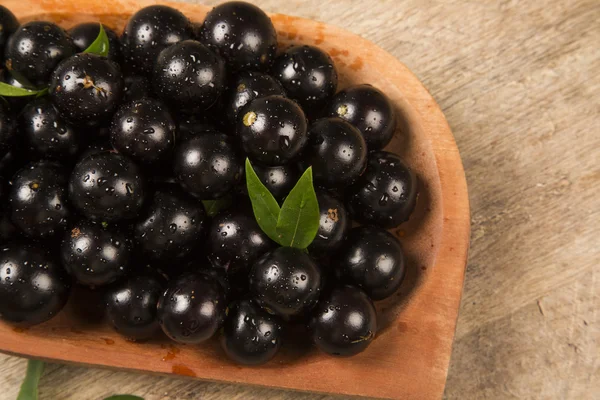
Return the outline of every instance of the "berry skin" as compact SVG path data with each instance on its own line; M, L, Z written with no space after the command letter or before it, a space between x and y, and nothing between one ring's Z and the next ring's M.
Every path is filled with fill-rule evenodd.
M267 167L256 164L252 167L261 181L273 195L277 200L281 200L286 197L296 184L301 175L298 166L293 163L279 166Z
M359 131L347 122L339 118L324 118L316 121L310 126L308 135L311 137L304 156L306 164L313 166L313 176L316 183L326 188L339 188L348 185L361 175L365 168L367 159L367 148L364 140Z
M129 75L124 78L124 87L122 99L122 104L124 104L143 99L150 96L150 83L149 79L144 76L136 75Z
M187 192L203 200L219 198L225 195L239 182L242 176L243 164L231 137L220 133L205 133L182 142L175 148L173 169L176 179Z
M272 69L272 75L280 81L289 97L297 101L303 108L307 114L312 115L319 113L336 92L338 81L338 74L332 59L329 55L317 47L309 46L293 46L278 56Z
M232 71L244 69L257 70L267 70L274 60L277 46L277 33L269 17L259 8L246 2L232 1L222 4L212 9L207 15L200 32L200 40L223 57Z
M159 322L165 334L174 341L186 344L198 344L211 338L222 325L226 317L227 302L224 289L215 279L205 274L193 273L184 275L170 282L167 289L161 297L158 304L158 312Z
M75 157L80 150L82 143L80 132L66 121L52 103L46 98L40 98L32 101L25 106L19 117L19 128L28 146L30 151L38 157L55 159L61 161Z
M144 340L152 338L160 330L157 314L157 305L166 285L165 281L157 274L144 273L144 274L131 277L108 288L106 295L106 312L109 323L116 331L130 340Z
M0 319L11 323L27 325L36 325L51 319L63 308L69 296L71 285L69 277L59 264L54 260L49 251L37 245L24 242L10 242L0 248Z
M272 249L275 245L261 229L256 221L251 208L247 205L243 205L219 212L213 219L208 232L208 255L212 262L216 265L230 269L241 268L246 269L261 255Z
M363 136L368 146L369 150L377 150L383 148L391 141L396 129L396 113L393 105L388 97L379 90L370 85L365 84L347 88L336 94L327 109L326 114L332 117L339 117L347 121L358 129Z
M192 26L186 16L179 11L171 7L160 5L153 5L141 9L132 16L126 26L121 39L124 66L136 74L148 76L152 74L152 68L160 52L164 49L176 43L193 38Z
M135 225L135 238L140 248L145 254L154 259L170 261L179 260L190 254L198 244L202 242L207 226L207 217L201 202L181 190L181 189L174 185L169 188L159 190L155 192L146 212Z
M149 165L160 163L170 156L175 140L176 126L175 122L166 106L158 100L146 98L122 105L113 118L111 126L111 142L114 148L121 153L142 164Z
M68 31L78 52L82 52L88 48L96 39L99 33L100 24L96 22L88 22L79 24L72 28ZM109 44L109 49L107 57L110 61L121 62L121 57L120 42L116 33L111 29L105 26L102 26L107 36Z
M0 55L4 54L5 45L9 37L18 29L19 25L18 21L14 14L8 9L0 4Z
M72 226L70 231L65 234L61 247L61 259L64 267L80 284L90 286L102 286L112 283L129 272L131 255L131 246L126 236L114 227L106 229L102 224L89 221L82 221Z
M229 91L225 94L226 100L226 112L229 123L234 127L240 110L257 98L273 95L285 96L285 92L279 82L271 76L259 72L249 71L243 71L231 82Z
M394 294L400 286L405 276L406 269L404 252L400 243L392 234L380 228L373 226L361 226L351 230L341 249L335 257L336 267L340 277L344 280L363 289L372 300L382 300Z
M4 156L12 147L16 139L17 132L16 125L16 121L11 111L7 105L0 101L0 156Z
M274 357L281 347L283 330L282 323L279 318L266 312L253 302L249 300L242 300L235 304L229 311L221 337L221 346L228 357L236 363L248 365L257 365L266 363Z
M76 50L72 40L62 28L53 23L45 21L33 21L22 25L10 37L6 45L4 54L7 68L20 82L36 87L42 87L47 85L53 71L61 61L73 55Z
M12 222L29 237L49 237L61 232L65 229L71 214L67 201L67 174L60 165L46 161L40 161L22 169L13 177L8 200L8 206L10 210Z
M145 183L137 165L122 155L111 151L101 151L92 154L83 159L75 165L69 181L69 198L71 202L83 215L92 220L113 221L133 218L137 216L142 207L146 192Z
M321 300L313 312L309 324L313 340L317 347L324 352L336 356L352 356L364 351L370 344L375 336L377 328L377 317L375 308L370 298L361 290L355 287L347 285L335 289Z
M340 247L351 227L351 221L343 202L324 191L321 190L316 192L320 211L320 221L318 230L315 238L308 248L310 254L316 256L325 256L332 253Z
M387 229L393 228L407 220L415 207L417 196L417 178L414 172L395 154L383 151L379 151L369 154L367 167L365 173L348 189L346 197L346 205L353 218L363 224L374 224Z
M206 110L216 103L224 89L226 80L225 65L221 58L199 42L192 40L186 40L169 47L161 52L155 64L152 79L152 84L155 94L170 106L180 111L195 112Z
M52 75L49 91L50 98L59 111L71 122L78 125L86 125L91 126L100 124L110 118L120 103L124 87L124 83L119 65L103 57L87 53L79 53L61 62Z
M316 305L320 294L321 284L321 271L308 254L301 250L289 247L279 247L259 258L253 265L249 275L249 284L250 292L258 303L269 312L280 316L286 319L302 315Z
M298 156L308 141L307 130L307 122L303 111L295 102L282 96L269 96L256 99L242 109L237 118L236 131L241 140L244 150L253 161L272 166L286 164Z

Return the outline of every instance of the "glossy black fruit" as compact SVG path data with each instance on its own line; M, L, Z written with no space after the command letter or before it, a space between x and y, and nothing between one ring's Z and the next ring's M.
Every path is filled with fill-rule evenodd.
M68 123L62 116L53 104L46 98L40 98L32 101L26 105L19 116L18 124L20 129L20 132L30 152L34 155L41 158L49 158L61 161L71 159L77 155L82 146L81 132Z
M364 84L362 85L354 86L344 89L335 95L327 109L326 114L333 117L339 117L346 120L358 129L362 134L370 151L384 148L391 140L396 129L396 113L393 105L387 96L379 90L370 85Z
M88 22L79 24L72 28L68 31L78 52L82 52L88 48L96 39L100 30L100 24L97 22ZM109 49L107 57L109 59L116 62L120 62L121 58L120 42L116 33L111 29L106 26L102 26L107 36L109 44Z
M250 205L237 205L231 209L225 210L219 213L213 218L208 235L208 254L211 261L217 265L227 268L247 268L259 257L274 247L275 245L261 229L257 223Z
M68 298L71 286L69 277L59 264L55 261L48 251L38 246L23 242L12 242L0 247L0 319L13 323L20 323L31 325L42 323L52 318L62 309Z
M135 225L135 238L141 250L148 256L154 259L173 261L184 258L196 248L203 244L203 238L207 228L207 217L201 202L184 192L174 184L171 188L160 189L155 192L144 214Z
M175 143L176 125L174 120L166 106L161 101L149 98L145 98L122 105L112 119L111 129L111 142L114 148L121 153L142 164L149 165L155 165L165 160L170 156Z
M341 249L334 258L334 262L339 273L339 277L346 281L363 289L372 300L382 300L394 294L400 286L404 278L406 270L405 259L401 244L392 234L381 228L373 226L361 226L351 230Z
M185 190L200 199L213 199L221 197L230 191L241 180L243 169L242 159L234 145L231 137L220 133L205 133L182 142L175 148L173 170L176 178Z
M16 31L19 26L18 20L12 12L4 6L0 5L0 55L4 54L5 45L9 37Z
M20 82L30 84L36 87L46 86L50 79L50 75L60 62L74 54L76 49L71 39L63 29L55 24L47 21L33 21L20 26L9 39L6 45L4 54L6 67Z
M124 78L124 87L122 99L123 104L143 99L150 96L150 80L144 76L138 75L129 75Z
M100 286L110 284L128 273L131 268L130 264L132 260L131 245L126 235L114 227L105 227L99 223L88 221L81 221L71 226L70 231L65 234L61 247L61 259L64 267L80 284L91 286Z
M318 306L313 311L309 325L314 343L321 350L331 355L340 356L352 356L365 350L375 337L377 328L376 311L372 301L362 290L352 286L342 286L335 289L319 302Z
M320 294L322 280L320 270L310 256L301 250L289 247L279 247L259 258L253 265L249 275L249 284L250 292L258 303L268 311L286 318L302 315L316 305Z
M203 135L206 133L221 133L215 126L209 123L202 119L197 118L194 116L186 116L186 117L178 119L178 132L177 141L180 142L186 141L191 138L195 136Z
M52 74L49 91L50 98L61 113L71 122L80 125L97 125L111 117L121 101L124 85L123 78L118 64L98 55L87 53L80 53L61 62Z
M214 279L205 274L195 273L184 275L170 282L167 289L159 300L158 307L159 323L166 335L178 342L188 344L196 344L204 341L212 337L222 325L226 318L227 302L223 287Z
M256 99L242 109L237 118L236 131L241 140L244 150L252 160L267 165L281 165L289 162L299 155L306 144L308 139L306 118L300 106L293 101L282 96L268 96Z
M271 76L259 72L251 71L242 71L231 83L228 91L225 95L226 111L227 117L231 125L235 126L239 112L242 108L250 103L256 98L274 95L278 95L285 96L285 92L279 82Z
M277 33L269 17L259 8L246 2L230 1L213 8L207 15L200 33L201 41L224 57L229 67L234 71L242 69L267 70L274 60L277 44Z
M0 156L4 156L12 147L16 139L17 133L16 125L16 121L11 111L7 105L0 100Z
M12 178L7 207L10 211L12 221L22 232L31 237L49 237L64 230L71 214L67 201L67 185L68 179L66 173L61 166L55 163L44 161L40 161L23 168Z
M332 59L329 55L318 47L306 46L293 46L278 56L272 69L272 74L281 82L289 97L299 102L305 111L309 114L313 114L319 112L335 94L338 82L338 74Z
M253 165L253 168L259 178L276 199L281 200L288 195L291 190L296 184L301 175L299 167L293 163L284 165L268 167L259 165L260 164Z
M141 275L133 276L108 288L106 295L106 312L108 321L117 332L131 340L144 340L152 337L161 329L158 323L157 310L158 302L165 289L166 281L157 274L146 273Z
M315 121L309 128L310 141L306 148L305 157L305 162L313 167L313 176L316 183L327 188L337 188L346 186L356 180L365 170L367 159L367 147L363 138L359 131L347 122L339 118L325 118Z
M282 323L279 318L266 312L253 302L248 300L242 300L230 308L221 337L221 346L228 357L239 364L254 365L266 363L274 357L282 345Z
M349 216L342 201L333 196L325 191L317 191L317 199L319 204L320 214L320 222L316 237L308 248L310 254L316 256L322 256L329 255L340 247L351 227L351 221Z
M383 151L369 153L367 168L365 172L356 183L349 188L346 198L346 204L350 213L354 219L364 224L374 224L387 229L395 227L408 219L416 204L418 186L416 174L395 154Z
M155 94L169 105L180 111L196 112L206 110L216 102L224 89L226 80L225 65L221 58L199 42L192 40L187 40L169 47L161 52L155 64L152 79L152 83Z
M133 73L145 75L150 75L159 53L164 49L183 40L191 39L193 34L190 22L181 12L171 7L160 5L154 5L141 9L130 18L121 39L124 66Z
M77 163L71 175L69 183L69 198L72 204L87 218L108 221L133 218L137 216L142 206L146 193L145 183L140 170L132 161L120 154L109 151L104 151L92 154Z

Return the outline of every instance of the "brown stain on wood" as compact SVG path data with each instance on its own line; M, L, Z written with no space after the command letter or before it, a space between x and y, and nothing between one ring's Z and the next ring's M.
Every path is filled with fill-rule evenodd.
M172 373L179 375L181 375L191 377L195 377L197 376L195 372L188 367L184 365L180 364L177 364L172 366Z
M162 361L170 361L176 358L177 354L181 353L180 352L180 349L172 345L169 345L169 349L166 355L162 357Z
M101 338L105 343L107 345L114 345L115 343L115 341L114 340L109 338L103 338L105 337Z
M354 71L358 71L362 69L364 64L362 59L361 57L357 57L353 60L355 61L348 67Z

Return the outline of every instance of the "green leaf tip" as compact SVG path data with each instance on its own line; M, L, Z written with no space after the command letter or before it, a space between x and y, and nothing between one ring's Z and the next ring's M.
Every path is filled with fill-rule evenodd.
M38 400L38 385L44 369L44 362L39 360L32 360L34 359L28 361L26 375L23 381L18 394L17 400Z
M82 53L88 53L95 54L100 56L107 57L109 52L109 42L108 37L104 29L102 24L100 23L100 27L98 35L94 41Z
M276 229L276 227L280 211L280 207L275 198L260 180L253 168L248 157L245 162L246 185L251 202L255 218L259 226L267 236L276 242L280 242Z
M46 88L39 90L28 89L20 87L10 85L4 82L0 82L0 96L5 97L14 97L37 96L41 96L47 94L48 89Z
M310 166L304 173L290 192L282 205L276 228L280 245L302 249L306 249L314 239L317 233L320 223L320 211L313 183L312 170Z

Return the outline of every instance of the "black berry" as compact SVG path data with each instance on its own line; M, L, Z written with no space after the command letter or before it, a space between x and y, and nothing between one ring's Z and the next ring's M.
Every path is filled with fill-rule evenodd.
M88 22L79 24L72 28L68 31L78 52L82 52L88 48L96 39L100 31L100 24L96 22ZM116 62L121 62L121 57L120 42L118 36L114 31L106 26L102 26L107 36L109 44L109 49L107 57L109 59Z
M309 324L314 342L319 349L331 355L340 356L352 356L365 350L375 337L377 326L377 321L376 311L372 301L362 290L351 286L343 286L333 290L330 294L324 297L313 311Z
M242 69L267 70L274 60L277 44L277 34L269 17L259 8L249 3L237 1L231 1L220 5L212 9L207 15L200 32L200 40L223 56L232 70L236 71Z
M118 64L98 55L87 53L80 53L65 60L56 68L52 75L49 91L50 97L57 108L71 122L80 125L97 125L106 120L114 113L121 101L124 85L122 75Z
M283 317L287 319L291 317L300 316L315 306L319 298L321 286L321 271L309 255L301 250L289 247L280 247L260 257L253 265L249 277L249 285L250 291L256 301L269 312Z
M319 227L315 238L308 248L310 255L323 256L330 254L338 249L344 240L351 226L351 221L349 216L342 201L333 196L325 191L317 191L317 199L319 204L320 214L320 218Z
M72 204L84 215L88 218L104 221L112 221L133 218L137 216L143 204L146 192L145 183L142 177L140 169L131 160L120 154L109 151L101 151L90 155L76 164L70 178L69 187L69 197Z
M17 133L16 125L16 121L11 111L7 105L0 100L0 155L4 156L12 147L16 139Z
M256 99L240 111L237 118L236 131L241 140L244 150L252 160L267 165L281 165L289 162L299 155L307 142L307 122L303 111L295 102L282 96L269 96Z
M0 55L5 53L4 52L5 45L11 35L16 31L19 26L18 20L12 12L4 6L0 5Z
M365 84L347 88L337 93L329 105L326 113L330 116L343 118L357 128L362 134L370 150L375 150L383 148L391 141L396 129L396 113L393 105L387 96L377 89L370 85Z
M270 76L259 72L251 71L243 71L234 78L226 95L226 112L229 123L233 126L235 126L239 112L245 106L257 98L273 95L277 95L286 96L283 88L277 80Z
M369 154L367 168L364 174L348 190L346 197L346 203L349 211L353 218L364 224L375 224L387 229L395 227L407 220L414 209L417 198L417 178L414 172L395 154L383 151L379 151Z
M316 121L309 128L310 141L306 148L305 159L306 164L312 166L314 179L317 184L327 188L336 188L343 187L351 183L359 177L365 169L367 158L367 148L364 140L359 131L347 122L339 118L324 118Z
M270 166L253 165L253 168L259 178L276 199L281 200L287 196L291 190L296 184L301 175L299 167L293 163L284 165L268 167Z

